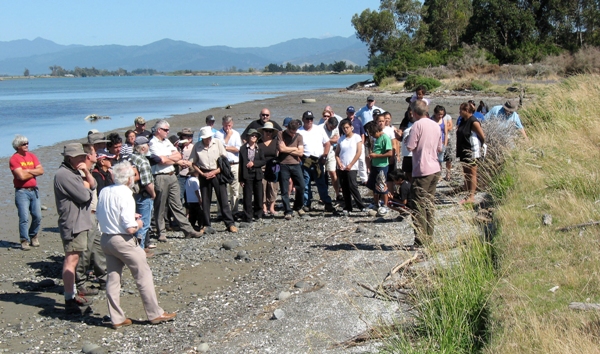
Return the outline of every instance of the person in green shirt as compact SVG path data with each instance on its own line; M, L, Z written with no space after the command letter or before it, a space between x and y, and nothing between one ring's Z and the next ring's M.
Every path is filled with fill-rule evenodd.
M367 183L367 187L372 190L374 194L373 203L374 208L379 210L380 214L385 214L387 210L386 206L388 202L387 175L389 166L389 158L393 153L393 148L391 140L388 135L383 132L385 125L385 116L380 114L375 119L376 124L372 126L372 131L368 134L375 140L369 156L371 161L371 167L369 177ZM381 198L383 201L383 207L379 209L379 202Z

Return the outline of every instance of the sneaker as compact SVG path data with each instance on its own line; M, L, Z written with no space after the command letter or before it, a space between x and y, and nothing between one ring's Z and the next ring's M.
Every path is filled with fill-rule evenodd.
M81 297L97 295L99 293L98 289L94 288L89 288L83 285L77 288L77 294Z
M349 211L347 210L343 210L342 213L344 216L349 216Z
M383 216L387 214L388 212L388 211L387 207L382 207L384 206L380 207L377 211L377 213L379 216Z
M166 234L160 234L159 238L158 236L158 241L161 242L167 242L167 239Z
M238 228L234 225L232 225L228 227L228 231L232 233L236 233L238 232Z
M25 251L27 251L31 249L30 244L29 246L29 241L25 240L22 240L21 243L21 249Z
M326 203L325 206L324 210L327 212L335 212L336 210L334 206L330 203Z
M35 235L35 236L31 238L31 246L34 247L39 247L40 245L38 235Z
M284 218L286 220L291 220L292 218L292 214L286 214Z
M305 210L303 209L304 207L300 209L297 211L297 212L299 216L302 216L306 214Z

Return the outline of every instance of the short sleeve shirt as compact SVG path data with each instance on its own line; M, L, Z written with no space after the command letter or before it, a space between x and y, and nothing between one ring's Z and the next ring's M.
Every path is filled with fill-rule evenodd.
M339 140L338 144L340 151L339 156L343 166L346 166L350 164L356 155L357 145L362 142L362 137L358 134L353 134L351 138L349 138L345 135ZM351 168L351 170L358 170L358 163L355 163Z
M190 177L186 180L185 187L186 199L188 203L198 203L199 201L197 196L195 192L199 190L200 186L199 181L197 177Z
M380 137L376 139L372 151L377 154L382 154L392 149L392 144L391 140L387 134L383 133ZM371 159L371 163L373 167L384 167L389 165L389 161L388 157L379 157Z
M524 129L519 116L517 112L515 112L508 114L505 110L502 105L498 105L493 107L484 117L485 120L496 118L500 119L508 123L512 123L516 129Z
M242 142L240 134L237 131L233 130L231 136L227 142L225 142L225 138L226 134L223 129L221 129L215 133L214 137L222 142L225 147L234 147L238 149L242 146ZM230 163L232 162L236 163L239 162L239 153L234 153L227 151L227 157Z
M196 143L193 148L192 152L190 156L190 160L194 164L198 166L202 170L214 170L218 168L217 159L221 156L227 156L227 152L223 144L219 139L213 139L207 148L202 141Z
M304 147L304 156L312 156L319 157L323 155L324 151L324 146L329 140L329 138L322 127L313 125L313 127L309 130L305 130L304 127L299 128L297 133L303 137Z
M40 165L39 161L35 155L29 152L25 152L25 156L17 153L13 154L9 161L10 168L11 172L18 168L25 170L30 170L35 168ZM15 188L32 188L37 186L37 182L35 177L24 181L13 178L13 183Z
M287 147L292 147L297 148L304 145L303 136L298 133L296 133L294 137L291 137L286 130L278 133L278 140L283 142ZM292 165L299 164L299 161L298 157L292 155L287 153L280 152L278 157L281 164L287 164Z
M168 139L160 140L155 136L149 141L149 149L150 153L159 156L170 156L174 151L178 151ZM175 170L174 165L157 164L152 166L152 170L153 174L166 173L174 172Z

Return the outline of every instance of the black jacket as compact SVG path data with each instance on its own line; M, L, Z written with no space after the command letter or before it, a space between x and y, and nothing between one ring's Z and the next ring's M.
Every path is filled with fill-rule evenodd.
M247 144L243 144L240 148L239 155L239 163L240 165L238 175L240 183L250 179L255 180L260 180L264 178L262 167L266 165L266 159L264 155L263 149L257 146L256 154L254 159L254 163L253 167L249 169L246 166L249 161L248 158L248 149Z
M218 178L220 184L229 184L233 182L234 180L234 176L231 170L230 164L226 156L220 156L217 160L217 164L220 171L216 178Z

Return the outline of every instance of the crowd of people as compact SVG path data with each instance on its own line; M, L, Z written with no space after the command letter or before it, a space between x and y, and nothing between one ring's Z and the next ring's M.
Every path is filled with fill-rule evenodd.
M93 301L88 297L105 288L112 325L117 328L132 324L120 307L119 297L123 267L127 265L135 279L149 321L154 324L174 319L176 314L166 312L159 306L147 258L153 256L154 241L167 242L167 231L180 230L187 239L215 233L211 221L222 220L228 232L237 233L236 221L250 223L264 217L281 217L286 221L316 209L319 202L325 211L344 214L373 211L384 216L390 208L412 217L415 228L415 247L430 242L434 231L434 195L445 163L445 179L451 178L452 161L459 161L464 175L464 189L468 194L461 204L474 202L477 185L477 166L487 151L481 121L495 119L512 125L526 137L517 109L519 102L512 100L489 109L482 100L478 107L473 100L460 105L460 116L455 125L443 106L436 105L430 115L430 105L424 87L419 87L413 96L407 98L408 107L399 126L392 126L392 114L375 105L375 96L368 96L366 105L357 110L352 106L346 107L345 118L337 115L330 106L325 107L318 122L312 111L303 112L301 119L286 118L281 126L272 120L269 108L262 109L257 120L251 122L241 134L235 129L232 116L223 116L221 129L215 129L215 117L209 114L194 143L194 131L187 127L174 135L167 120L159 120L147 131L145 118L137 117L134 121L135 128L127 131L122 138L117 132L105 135L95 130L89 131L86 144L75 143L65 144L62 154L64 159L54 178L54 191L60 236L64 247L63 281L66 313L81 314ZM10 159L10 168L13 174L22 250L40 246L41 207L36 178L45 172L35 154L29 152L28 138L17 134L12 144L16 152ZM360 191L361 185L372 192L372 202L368 204ZM214 191L217 204L217 218L210 217ZM97 286L85 286L91 274L97 280ZM451 156L449 144L455 144L456 156ZM275 204L280 193L281 208ZM317 195L313 195L312 185L316 185Z

